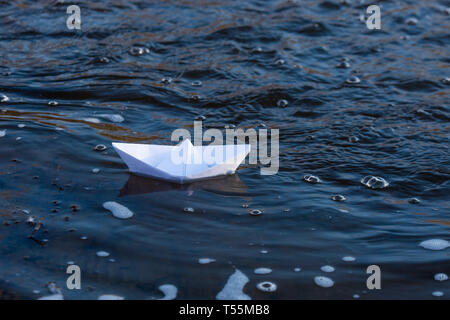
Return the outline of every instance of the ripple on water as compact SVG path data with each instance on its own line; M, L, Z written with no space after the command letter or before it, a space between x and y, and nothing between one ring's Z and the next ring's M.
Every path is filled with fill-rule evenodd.
M223 289L217 294L216 299L221 300L251 300L251 298L243 292L243 289L249 281L248 277L243 273L240 270L236 269L234 273L229 277Z
M331 279L327 277L321 276L316 276L314 279L315 284L321 287L326 288L332 287L334 285L334 281Z
M360 182L367 187L373 189L381 189L385 188L389 186L389 184L384 178L376 176L364 176L366 177L362 178Z
M4 94L0 94L0 103L4 103L9 101L9 97Z
M431 250L443 250L449 247L450 245L450 244L448 241L441 239L431 239L422 242L418 245L426 249Z
M164 297L159 299L160 300L173 300L176 298L178 289L177 288L177 287L171 284L165 284L158 287L158 288L164 295Z
M128 219L132 217L133 217L134 213L124 206L116 202L112 201L108 201L103 204L103 207L108 210L112 212L113 216L119 219Z

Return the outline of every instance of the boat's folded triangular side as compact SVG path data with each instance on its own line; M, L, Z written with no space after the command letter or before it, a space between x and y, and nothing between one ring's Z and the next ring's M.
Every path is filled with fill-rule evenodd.
M167 146L123 143L113 143L114 148L122 159L127 165L130 171L139 175L148 176L181 183L234 173L234 172L250 151L250 145L223 145L193 146L189 140L185 140L177 146Z

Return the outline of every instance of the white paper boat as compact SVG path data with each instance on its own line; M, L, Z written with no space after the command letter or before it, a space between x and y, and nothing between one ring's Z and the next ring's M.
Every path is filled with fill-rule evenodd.
M126 164L131 172L140 175L181 183L210 178L234 173L240 164L245 158L250 151L250 145L246 144L232 145L221 145L193 146L190 140L185 140L177 146L154 145L142 144L116 143L112 144L119 155Z

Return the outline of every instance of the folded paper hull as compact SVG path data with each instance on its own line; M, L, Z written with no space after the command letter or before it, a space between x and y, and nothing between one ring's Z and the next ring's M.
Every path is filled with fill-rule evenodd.
M192 146L189 140L186 140L178 146L168 146L137 144L119 143L113 143L114 148L122 159L127 165L130 171L138 175L179 183L185 183L234 173L240 164L245 158L250 151L250 145L200 146Z

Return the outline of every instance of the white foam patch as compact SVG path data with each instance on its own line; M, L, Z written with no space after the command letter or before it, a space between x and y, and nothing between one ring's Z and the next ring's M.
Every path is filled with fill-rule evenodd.
M6 135L6 131L8 130L4 129L6 130L0 130L0 137L4 137Z
M216 259L210 258L199 258L198 261L200 264L208 264L216 261Z
M39 300L64 300L63 295L61 294L54 294L52 295L44 296L38 299Z
M321 267L321 271L325 272L330 273L335 271L335 268L329 265L326 265Z
M229 277L223 289L217 294L216 299L221 300L251 300L251 298L243 292L243 289L249 281L248 277L243 273L240 270L236 269L234 273Z
M348 262L352 262L356 260L356 258L352 256L346 256L342 258L343 261Z
M159 289L164 295L164 297L158 300L173 300L176 298L178 289L177 288L177 287L171 284L166 284L159 286L158 290Z
M96 118L85 118L83 119L86 123L87 122L98 124L100 123L100 120Z
M124 206L116 202L110 201L109 202L105 202L103 205L104 208L112 212L113 216L120 219L126 219L130 218L134 215L133 212Z
M434 296L437 297L441 297L445 294L441 291L435 291L431 294Z
M98 116L104 119L106 119L112 122L119 123L123 122L125 120L124 117L119 114L102 114Z
M272 271L272 269L268 268L260 267L262 268L256 268L254 271L255 274L259 274L263 275L266 274L270 274Z
M422 242L418 245L426 249L431 250L443 250L449 247L450 247L450 243L448 241L441 239L431 239Z
M124 297L112 294L105 294L100 296L99 295L98 300L124 300Z
M99 251L95 254L99 257L108 257L110 254L108 252L104 251Z
M333 286L334 285L334 281L331 279L327 277L321 276L316 276L314 279L314 281L316 284L317 285L324 288L328 288Z
M440 282L448 280L448 275L444 273L439 273L435 275L434 278L436 281L440 281Z

